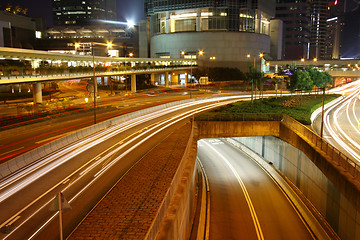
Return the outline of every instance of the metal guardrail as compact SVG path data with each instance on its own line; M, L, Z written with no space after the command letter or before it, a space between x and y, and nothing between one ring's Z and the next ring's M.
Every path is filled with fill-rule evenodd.
M213 112L199 115L195 117L195 121L280 121L287 126L292 130L300 134L305 140L314 144L318 148L322 151L335 163L351 174L355 179L360 182L360 163L353 160L348 157L340 151L335 147L323 139L316 133L310 129L294 119L288 116L283 114L273 113L222 113Z

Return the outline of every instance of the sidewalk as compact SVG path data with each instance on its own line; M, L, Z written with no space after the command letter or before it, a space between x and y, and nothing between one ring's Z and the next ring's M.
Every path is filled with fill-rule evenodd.
M144 156L109 192L98 204L68 238L78 240L87 239L144 239L150 226L167 191L185 150L191 131L191 126L189 123L178 129L165 139L156 147Z

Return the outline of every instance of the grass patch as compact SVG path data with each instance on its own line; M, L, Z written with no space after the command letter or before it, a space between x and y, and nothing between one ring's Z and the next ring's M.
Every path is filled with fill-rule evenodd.
M285 114L295 119L303 124L307 125L311 125L311 115L313 111L322 106L322 96L306 95L307 96L290 96L282 97L274 98L276 97L261 99L254 100L253 104L251 104L251 101L241 101L218 108L211 111L212 112L237 113L278 113ZM339 97L339 95L325 95L325 104Z

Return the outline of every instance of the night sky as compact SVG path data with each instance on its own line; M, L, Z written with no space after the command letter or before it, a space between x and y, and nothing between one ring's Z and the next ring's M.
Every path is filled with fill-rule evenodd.
M8 2L14 5L19 4L21 7L29 9L28 16L35 17L46 17L47 25L50 26L52 25L52 0L0 0L0 5L5 6ZM131 20L135 22L139 20L144 18L144 11L143 7L144 3L144 0L117 0L117 14L118 20L122 21Z

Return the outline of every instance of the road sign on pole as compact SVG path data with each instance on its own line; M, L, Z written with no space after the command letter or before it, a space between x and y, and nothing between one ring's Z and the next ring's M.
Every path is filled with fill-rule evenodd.
M59 211L59 220L60 236L60 240L63 240L63 233L62 228L63 230L62 223L62 211L65 210L70 210L72 209L70 205L62 193L63 192L59 192L53 200L49 209L51 211Z

